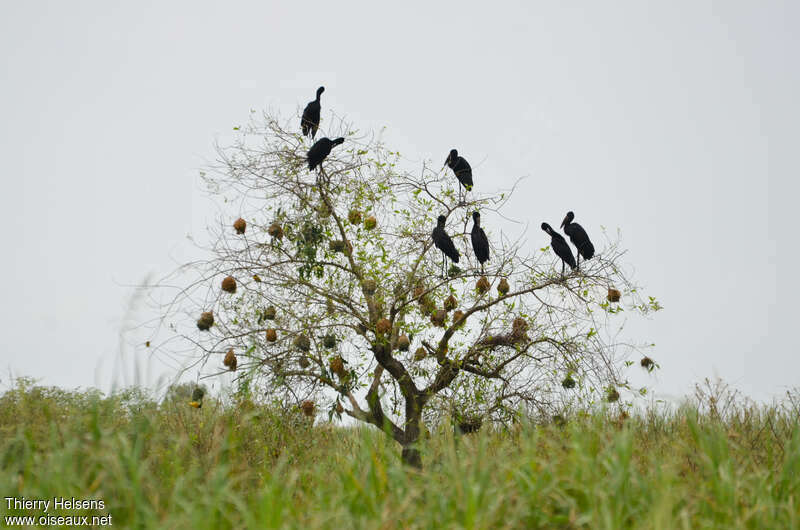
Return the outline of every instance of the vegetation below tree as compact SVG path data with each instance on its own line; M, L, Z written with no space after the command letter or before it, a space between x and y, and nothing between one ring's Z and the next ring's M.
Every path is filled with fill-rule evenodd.
M190 408L179 391L159 403L137 390L128 390L106 397L97 392L73 392L36 386L24 378L0 398L0 489L5 497L50 498L57 496L103 499L116 526L171 528L586 528L797 528L800 524L800 395L792 392L783 403L765 407L746 402L724 387L708 385L680 408L670 411L649 410L626 417L618 405L590 412L574 410L559 422L535 417L503 430L485 428L473 435L455 436L448 424L437 425L419 445L427 463L425 471L404 467L391 439L369 426L346 428L308 421L298 410L244 400L206 398L202 409ZM3 502L0 516L25 513L9 511Z

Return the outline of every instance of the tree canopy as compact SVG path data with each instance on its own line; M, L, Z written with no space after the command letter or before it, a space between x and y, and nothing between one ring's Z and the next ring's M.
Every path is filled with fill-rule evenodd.
M532 239L539 245L508 237L494 229L513 190L489 190L489 179L476 175L474 188L460 202L457 181L450 171L427 161L415 167L375 135L363 135L341 120L332 126L344 140L313 173L305 165L309 144L293 124L274 115L254 116L231 144L218 148L219 161L202 174L209 190L222 199L223 211L218 225L209 229L208 258L175 271L182 282L163 313L175 335L160 347L174 351L177 338L194 360L188 365L211 377L233 369L238 384L314 415L347 416L378 426L402 445L404 461L420 466L417 444L424 423L446 412L465 422L510 422L522 414L550 417L575 400L585 403L620 399L618 389L630 388L623 373L636 346L617 338L627 313L646 314L661 307L655 299L642 296L626 274L619 239L596 240L597 256L562 276L560 263L546 244L548 237L537 232ZM441 278L441 254L433 245L431 232L439 215L447 216L446 229L462 256ZM483 275L470 245L470 226L473 212L480 212L492 251ZM585 220L595 238L601 233ZM187 270L198 276L185 281ZM611 290L621 292L617 303Z

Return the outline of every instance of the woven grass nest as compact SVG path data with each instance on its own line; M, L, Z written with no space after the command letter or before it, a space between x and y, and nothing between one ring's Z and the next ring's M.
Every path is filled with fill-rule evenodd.
M313 401L307 400L302 402L300 407L304 415L308 417L313 417L315 409L315 405Z
M608 288L607 300L610 302L614 303L618 302L621 298L621 292L618 290L614 288Z
M464 417L458 422L457 427L461 434L470 434L478 432L482 426L482 421L483 421L481 417Z
M521 317L516 317L512 323L512 337L515 339L520 339L525 337L528 329L529 324L525 319Z
M377 282L373 279L366 279L362 282L362 286L366 294L372 296L377 290Z
M382 335L387 333L391 331L392 325L389 319L383 318L377 322L376 327L376 333Z
M203 400L205 394L205 390L201 387L195 387L192 394L192 401L202 401L202 398Z
M304 352L308 352L310 349L310 339L305 334L300 334L295 337L293 341L293 346L297 349Z
M414 289L413 295L414 299L418 299L422 297L425 293L425 286L423 285L417 285Z
M342 240L333 240L329 242L329 250L333 252L344 253L347 248L346 242Z
M356 225L361 223L362 221L362 216L361 212L355 209L353 209L349 211L348 216L348 220L351 224Z
M435 326L440 327L444 327L445 322L447 318L447 312L443 309L438 309L431 314L430 320Z
M231 276L226 276L222 281L221 286L222 290L232 294L236 292L237 287L236 280Z
M347 373L345 369L343 357L339 356L334 356L329 362L330 370L335 374L341 379L346 377Z
M197 321L197 327L202 331L208 331L214 323L214 319L212 310L207 312L203 312L200 317Z
M403 334L398 337L397 342L397 348L401 351L408 351L410 347L410 340L407 335Z
M502 278L497 287L498 292L500 296L504 296L509 292L510 288L509 284L506 278Z
M237 218L233 224L233 226L237 234L244 234L246 230L247 223L246 222L243 218Z
M432 297L427 294L419 299L419 304L420 310L423 315L430 315L436 311L436 305Z
M455 309L457 307L458 303L457 299L452 295L449 296L449 297L445 299L443 306L446 311L451 311Z
M238 361L233 349L229 349L224 358L223 363L230 371L235 371L237 367Z
M489 291L490 287L490 283L486 276L481 276L476 283L476 290L479 294L483 294Z
M268 234L272 237L278 239L282 239L283 235L283 230L281 226L278 222L273 222L268 229Z

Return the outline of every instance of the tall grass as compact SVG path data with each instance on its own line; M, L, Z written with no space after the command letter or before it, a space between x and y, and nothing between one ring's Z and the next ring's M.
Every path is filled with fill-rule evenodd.
M574 415L564 426L521 424L510 430L485 430L477 434L454 438L451 428L435 431L423 444L425 470L419 472L401 465L398 447L382 434L366 428L339 428L324 424L313 426L302 416L246 401L225 406L208 398L202 409L193 409L180 400L157 404L137 390L109 396L38 387L23 379L0 399L0 494L31 499L65 497L104 499L104 511L80 511L84 515L111 513L114 526L142 528L651 528L800 528L800 432L796 408L736 404L721 412L697 402L674 411L645 411L626 420L611 411ZM39 515L36 511L9 510L3 500L0 515ZM75 511L62 510L55 515L76 515Z

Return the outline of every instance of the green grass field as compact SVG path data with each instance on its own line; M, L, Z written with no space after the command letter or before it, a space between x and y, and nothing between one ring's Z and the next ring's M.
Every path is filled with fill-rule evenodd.
M210 399L198 410L181 401L157 403L132 390L109 397L34 386L30 380L19 380L16 387L0 397L0 487L3 497L34 499L72 498L104 500L104 510L12 510L4 498L0 516L111 515L113 526L127 528L647 528L800 528L800 436L797 401L770 407L731 403L720 413L718 397L671 412L644 412L622 420L616 411L575 414L564 426L520 424L511 430L484 430L478 434L456 437L445 427L424 441L424 471L410 470L399 462L399 448L381 433L365 428L344 428L318 423L315 427L299 414L283 414L274 408L246 403L224 406Z

